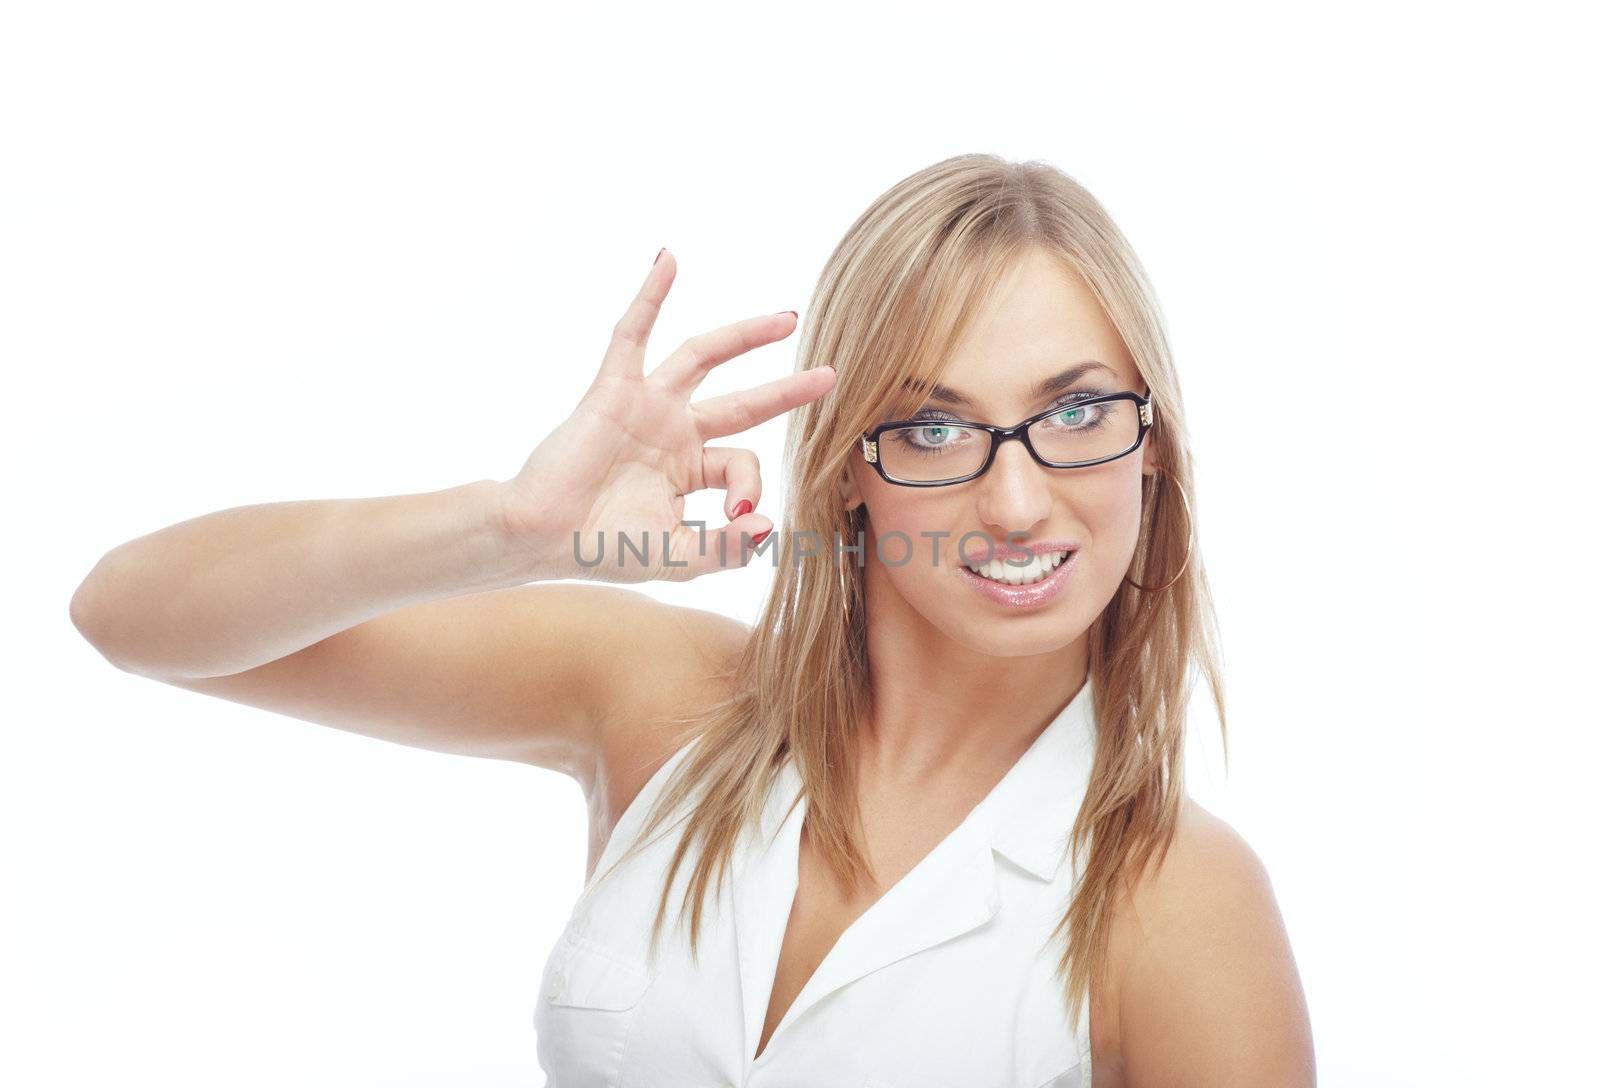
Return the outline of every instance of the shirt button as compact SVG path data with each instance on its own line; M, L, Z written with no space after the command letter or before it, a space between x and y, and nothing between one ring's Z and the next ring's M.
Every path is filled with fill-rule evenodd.
M553 973L548 993L549 998L553 1000L561 996L565 981L564 974L560 968Z

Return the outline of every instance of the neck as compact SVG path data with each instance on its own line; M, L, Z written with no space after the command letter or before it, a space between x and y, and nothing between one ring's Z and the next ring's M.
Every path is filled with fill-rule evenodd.
M866 573L867 651L872 688L871 709L859 732L860 773L910 786L931 787L969 777L992 778L992 771L1012 765L1087 681L1088 631L1062 647L1024 656L996 656L975 651L971 645L955 641L901 597L880 565L868 562ZM1036 623L1036 618L981 615L979 603L973 605L973 631L987 625ZM962 591L952 575L951 592Z

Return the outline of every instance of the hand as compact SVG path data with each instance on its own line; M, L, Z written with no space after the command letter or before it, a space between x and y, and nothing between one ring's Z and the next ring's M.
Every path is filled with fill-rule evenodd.
M763 491L756 454L747 449L706 445L707 440L735 434L819 397L833 388L835 373L831 366L812 369L745 390L690 403L689 398L712 368L749 350L788 336L797 320L788 313L749 318L688 339L647 376L643 372L645 346L675 273L675 258L664 250L614 331L598 373L570 417L540 443L516 477L501 482L500 509L512 540L525 548L540 577L635 582L657 579L685 581L724 567L743 567L750 558L743 540L771 530L772 520L753 512ZM681 525L685 495L706 488L723 488L726 525L716 528ZM733 516L740 500L748 500L752 511ZM603 546L603 561L584 567L578 557L590 563ZM618 550L624 532L631 548Z

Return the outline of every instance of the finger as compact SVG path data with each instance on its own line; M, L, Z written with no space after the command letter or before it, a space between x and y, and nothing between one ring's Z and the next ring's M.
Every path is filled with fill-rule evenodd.
M734 511L742 501L749 501L751 510L759 504L762 488L758 459L755 453L747 449L724 447L705 447L702 456L702 471L705 487L722 489L726 492L723 505L724 515L730 518L735 517Z
M720 529L705 532L703 536L695 527L680 526L673 533L670 548L674 561L668 565L669 580L686 581L716 571L746 566L757 557L755 538L761 538L759 555L770 560L776 541L764 537L773 527L771 520L760 514L751 513L735 519Z
M651 373L651 378L686 396L696 388L713 367L751 349L786 337L794 330L797 319L792 311L746 319L690 338Z
M628 309L614 327L597 378L642 378L646 345L661 306L675 277L675 258L663 248Z
M818 398L832 389L836 381L836 373L831 365L816 367L748 389L717 396L690 405L690 410L702 438L709 439L735 434Z

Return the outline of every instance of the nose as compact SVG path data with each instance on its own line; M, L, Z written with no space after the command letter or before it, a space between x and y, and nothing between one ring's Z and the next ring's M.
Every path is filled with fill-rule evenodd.
M1032 535L1034 529L1049 517L1052 502L1047 469L1034 460L1020 440L1000 442L989 470L979 479L978 514L1001 541L1009 533Z

